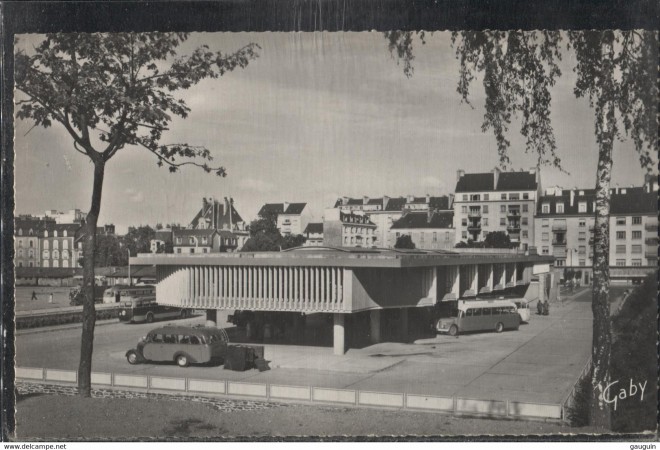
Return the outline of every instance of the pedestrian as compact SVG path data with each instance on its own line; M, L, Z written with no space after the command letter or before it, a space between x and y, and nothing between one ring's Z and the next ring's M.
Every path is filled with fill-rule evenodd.
M33 300L37 300L37 296L35 291L33 290L32 292L31 301Z
M48 303L51 304L53 303L53 294L52 291L49 295L49 298Z

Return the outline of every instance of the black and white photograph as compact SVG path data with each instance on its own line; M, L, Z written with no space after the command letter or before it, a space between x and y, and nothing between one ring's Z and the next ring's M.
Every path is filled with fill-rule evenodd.
M14 441L258 440L446 437L469 441L475 436L508 437L635 436L635 442L657 439L658 103L658 32L641 29L583 30L458 30L448 31L187 32L164 31L23 33L13 37L13 300L14 322Z

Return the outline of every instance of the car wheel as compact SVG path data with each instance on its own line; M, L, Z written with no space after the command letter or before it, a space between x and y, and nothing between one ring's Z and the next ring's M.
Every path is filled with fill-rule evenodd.
M152 323L154 320L154 316L152 312L148 312L146 316L146 322L148 323Z
M495 328L495 330L497 333L501 333L504 329L504 327L503 323L499 322L498 322Z
M451 325L451 326L449 329L449 335L453 336L457 336L459 331L457 326L455 325Z
M135 351L131 350L126 355L127 360L129 364L134 365L138 363L139 361L139 359L137 354Z
M182 367L186 367L190 364L186 355L178 355L176 358L176 362L178 366Z

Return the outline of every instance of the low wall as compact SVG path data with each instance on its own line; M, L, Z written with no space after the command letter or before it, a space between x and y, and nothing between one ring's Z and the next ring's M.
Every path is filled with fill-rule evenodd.
M169 393L176 395L222 397L269 401L361 407L369 407L426 412L438 412L452 414L507 419L561 421L564 417L563 405L503 400L479 399L386 392L380 392L320 387L214 380L179 377L170 377L100 372L92 372L92 385L99 388L118 389L125 391L135 390L139 392ZM61 384L70 385L77 383L77 372L73 370L58 370L39 368L15 367L15 380L46 384Z
M82 321L82 307L76 307L76 310L64 309L61 311L55 311L51 310L43 313L38 312L27 314L17 314L15 318L15 323L16 329L24 329L67 324L72 323L78 323ZM96 320L104 320L118 318L118 308L114 305L110 308L103 308L96 304Z

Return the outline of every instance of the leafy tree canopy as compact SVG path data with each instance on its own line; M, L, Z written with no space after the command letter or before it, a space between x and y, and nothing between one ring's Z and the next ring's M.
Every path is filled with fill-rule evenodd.
M399 249L415 249L416 247L414 243L409 235L402 235L397 238L394 248Z
M303 235L292 235L282 236L277 227L277 214L273 213L266 213L266 214L251 222L250 229L250 237L243 246L241 250L245 252L252 251L278 251L296 247L303 245L306 239Z

